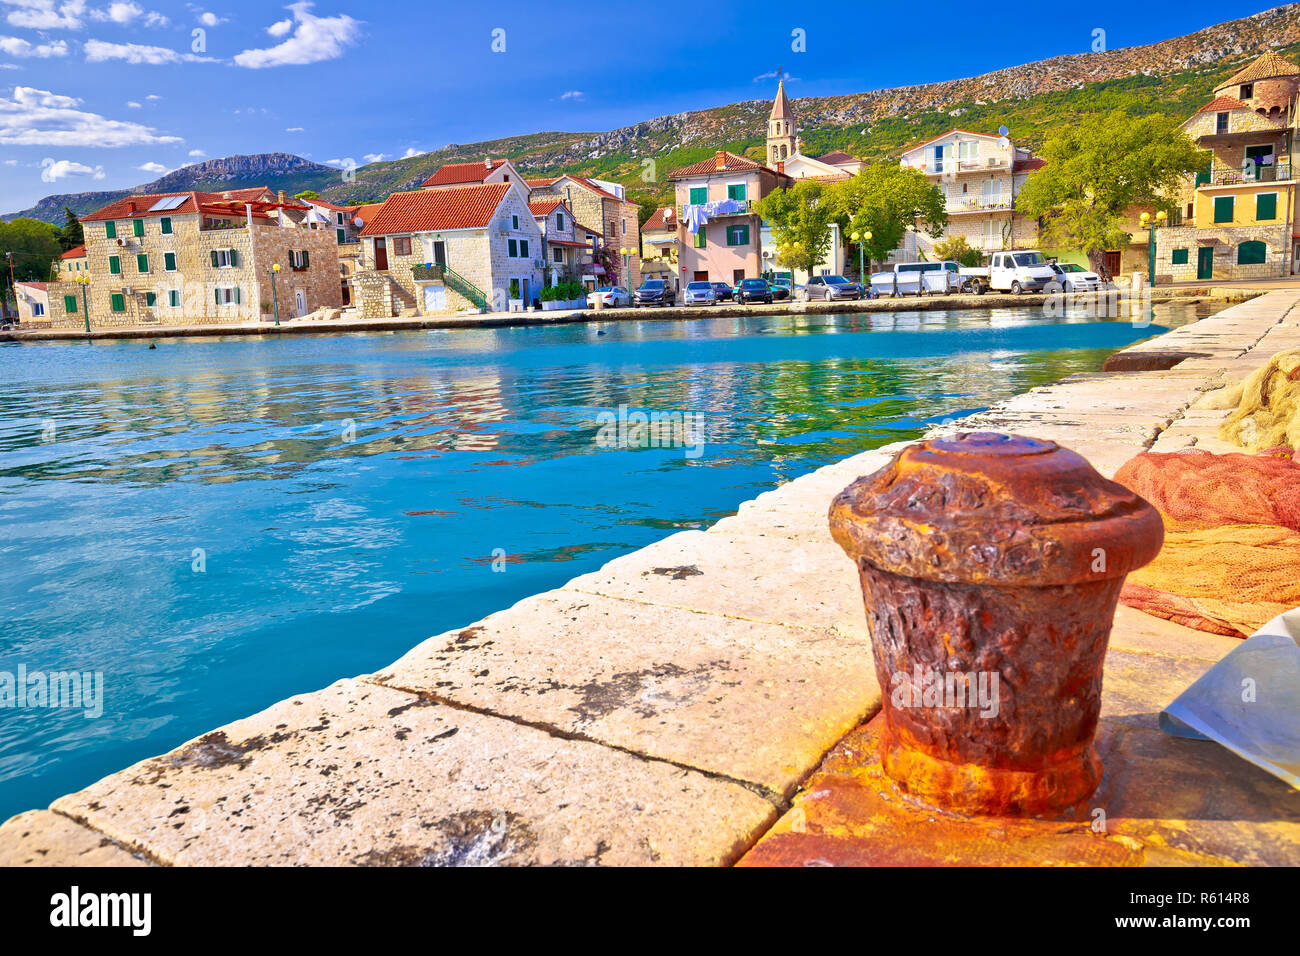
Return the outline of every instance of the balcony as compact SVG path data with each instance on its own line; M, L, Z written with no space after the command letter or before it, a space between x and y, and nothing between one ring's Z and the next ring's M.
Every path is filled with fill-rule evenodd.
M1011 199L975 199L948 200L946 204L946 211L951 215L969 213L984 213L1010 211L1014 208Z
M710 216L710 221L717 219L735 216L742 216L755 214L753 211L753 200L746 199L744 200L734 200L741 208L736 211L718 214ZM685 222L685 211L690 204L678 204L676 209L679 222ZM710 200L720 202L724 200Z
M1293 178L1291 163L1284 163L1268 165L1256 165L1252 163L1239 166L1231 166L1215 163L1208 172L1197 173L1196 180L1196 187L1235 185L1265 182L1277 182L1288 181Z

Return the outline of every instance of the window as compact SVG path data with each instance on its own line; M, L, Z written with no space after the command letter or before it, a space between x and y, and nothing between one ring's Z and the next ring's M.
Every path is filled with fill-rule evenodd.
M621 222L621 234L626 235L627 231L627 220L624 218Z
M749 225L732 225L727 227L727 246L745 246L749 244Z
M64 298L65 311L71 314L77 312L77 300L75 295L65 295Z
M295 271L302 271L309 268L309 255L307 250L289 250L288 255L291 268ZM408 237L406 241L408 256L410 250Z
M515 230L519 230L519 220L517 215L511 215L512 223L511 228Z
M564 218L563 214L557 212L556 217L556 227L557 231L563 231L565 228L564 222Z
M563 250L560 248L555 248L553 251L553 258L555 262L563 262Z
M521 258L529 258L529 249L528 240L520 240L519 245L519 254Z
M1234 218L1234 197L1230 196L1214 197L1214 209L1213 221L1216 223L1231 223Z
M144 221L141 219L132 220L132 225L133 235L136 237L141 237L145 235Z
M700 227L695 235L694 244L694 248L701 249L706 248L706 236L704 227Z
M212 267L216 268L235 267L238 265L238 256L236 250L232 249L210 250L210 259Z
M108 261L109 263L109 273L115 275L121 273L121 265L119 256L110 256Z
M117 235L116 230L116 223L112 221L105 222L105 237L109 239L115 239Z
M149 273L149 260L147 254L137 254L137 271L140 273Z
M173 234L172 219L169 217L162 217L160 220L160 228L161 234L168 235Z
M513 258L518 256L518 241L511 237L508 241L508 256Z
M344 215L341 211L336 214L336 223L338 226L342 226L345 224Z
M176 308L180 306L180 294L179 290L173 290L169 290L168 295L169 307Z
M147 307L155 307L157 298L156 293L152 291L145 292L145 303Z
M727 194L728 198L738 201L744 201L746 198L746 184L742 182L740 183L729 183L727 186Z
M608 230L607 235L612 241L612 237L616 232L616 228L615 223L612 219L608 224Z
M392 242L392 253L397 256L407 256L411 255L411 241L410 237L395 237Z
M125 298L123 293L112 293L110 296L110 307L112 312L125 312Z
M689 191L689 203L692 205L701 205L707 202L707 186L701 186L699 187L691 187Z
M1265 243L1258 241L1247 241L1240 244L1237 249L1237 265L1258 264L1263 264L1266 260L1267 251Z
M31 305L33 317L39 317L45 315L45 304L40 302L35 302Z
M240 290L238 286L234 287L218 287L214 291L216 305L240 304Z
M1171 263L1177 265L1186 265L1189 261L1189 250L1185 248L1171 250Z
M959 161L973 161L977 159L978 153L978 141L970 140L972 141L962 141L957 144L957 157Z
M1256 195L1256 210L1255 217L1257 221L1262 221L1275 220L1277 217L1277 193L1268 193Z
M1253 84L1241 84L1239 99L1246 100L1253 98Z
M1227 133L1229 128L1229 112L1219 112L1216 118L1216 134L1223 134Z
M345 241L345 229L341 228L336 230L336 239L339 244L343 244Z
M176 271L176 253L172 252L166 252L164 255L164 271Z

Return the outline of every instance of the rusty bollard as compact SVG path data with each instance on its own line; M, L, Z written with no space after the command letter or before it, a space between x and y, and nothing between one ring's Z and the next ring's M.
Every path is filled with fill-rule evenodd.
M1098 719L1104 655L1123 578L1157 556L1164 537L1160 515L1148 502L1097 473L1084 458L1049 441L992 433L969 433L908 445L883 469L859 479L838 495L830 508L831 534L858 566L883 703L882 764L898 787L933 806L963 812L1039 816L1072 809L1093 792L1102 767L1092 745Z

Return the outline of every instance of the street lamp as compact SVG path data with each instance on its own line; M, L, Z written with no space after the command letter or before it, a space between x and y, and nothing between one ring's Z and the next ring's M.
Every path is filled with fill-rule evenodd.
M278 304L278 295L275 282L276 274L281 271L281 266L277 263L272 265L270 269L273 294L275 325L279 327Z
M91 281L89 277L85 275L79 275L74 278L74 282L81 286L83 309L83 315L85 323L85 330L88 336L91 331L89 317L87 298L87 288Z
M620 252L623 262L623 274L625 279L628 283L628 292L631 293L631 288L629 264L629 257L632 253L631 249L621 247Z
M1154 220L1148 212L1141 213L1140 220L1142 227L1149 228L1149 285L1154 286L1155 282L1155 272L1156 254L1155 233L1157 228L1164 225L1168 214L1162 210L1156 213Z
M872 238L872 231L866 231L861 233L854 231L851 235L851 240L858 245L859 251L859 281L865 285L864 252L864 247Z

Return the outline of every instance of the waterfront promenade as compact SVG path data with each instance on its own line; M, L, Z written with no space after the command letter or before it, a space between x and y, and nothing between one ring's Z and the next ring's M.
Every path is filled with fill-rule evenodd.
M1081 821L942 822L895 808L871 767L872 720L880 703L855 569L829 535L825 513L832 497L856 477L881 467L897 448L893 446L855 455L761 495L706 531L681 532L496 614L431 638L386 668L296 696L0 825L0 864L744 864L911 863L1300 864L1300 806L1292 789L1214 744L1166 737L1154 725L1159 710L1238 643L1120 608L1107 660L1100 743L1106 765L1104 831ZM1242 378L1278 350L1300 347L1300 290L1273 291L1125 351L1190 355L1168 370L1078 374L937 430L1006 430L1054 440L1083 454L1107 476L1140 450L1221 449L1214 428L1227 413L1196 407L1206 393Z

